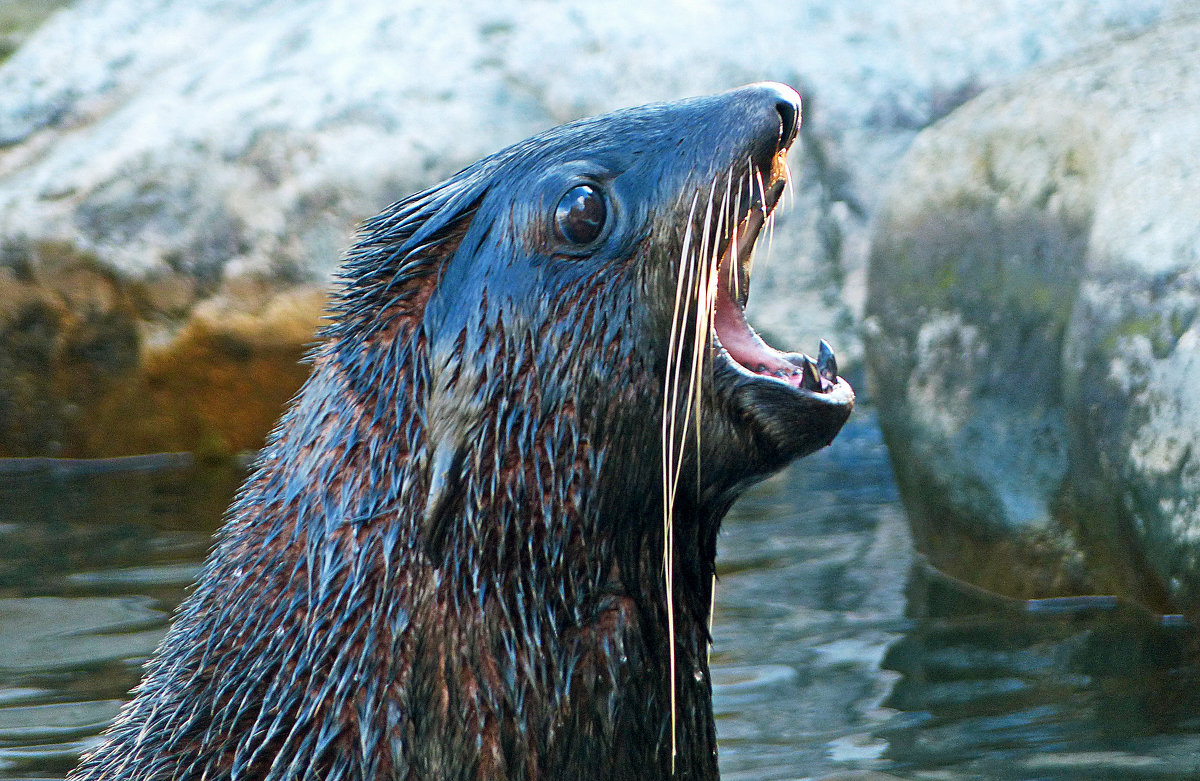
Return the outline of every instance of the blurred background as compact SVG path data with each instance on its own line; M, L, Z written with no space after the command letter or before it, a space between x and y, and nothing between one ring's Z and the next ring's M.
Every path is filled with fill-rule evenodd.
M934 0L613 3L246 0L0 0L0 779L61 778L112 717L196 574L246 463L306 374L299 361L319 325L330 276L362 220L484 155L557 123L633 104L710 93L769 78L796 86L805 99L801 139L790 159L795 186L756 267L748 317L774 343L811 351L826 337L862 401L835 445L756 487L729 515L722 534L713 666L724 778L1103 779L1200 778L1200 704L1194 622L1200 609L1200 13L1193 0Z

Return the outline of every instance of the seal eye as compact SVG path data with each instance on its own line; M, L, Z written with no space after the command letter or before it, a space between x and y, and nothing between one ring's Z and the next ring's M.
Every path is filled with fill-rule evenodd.
M600 236L604 228L608 210L604 196L595 186L583 184L573 187L562 196L555 210L555 225L560 236L571 244L580 245L590 244Z

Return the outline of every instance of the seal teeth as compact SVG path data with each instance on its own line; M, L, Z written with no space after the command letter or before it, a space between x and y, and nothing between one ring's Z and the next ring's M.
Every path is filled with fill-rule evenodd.
M819 351L816 367L821 377L831 382L836 382L838 369L836 359L832 349L823 338L820 342Z
M802 367L802 386L806 389L811 391L820 392L822 388L821 380L818 376L816 364L808 356L804 356Z

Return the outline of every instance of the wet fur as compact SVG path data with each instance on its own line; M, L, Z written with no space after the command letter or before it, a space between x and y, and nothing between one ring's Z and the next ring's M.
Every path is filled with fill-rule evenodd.
M672 528L673 594L665 594L661 426L668 333L688 207L752 154L738 126L754 108L722 96L631 111L565 126L488 158L371 220L343 267L333 321L312 357L313 373L274 433L234 504L194 593L186 600L129 705L72 779L589 779L716 778L716 747L707 662L709 604L719 522L740 490L797 456L745 422L748 414L708 384L702 449L683 450ZM545 214L577 168L597 165L612 174L621 220L599 250L584 257L555 252Z

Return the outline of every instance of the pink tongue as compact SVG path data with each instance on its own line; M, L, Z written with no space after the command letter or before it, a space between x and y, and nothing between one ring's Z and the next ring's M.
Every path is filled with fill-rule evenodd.
M732 298L728 284L723 278L717 286L717 296L714 315L714 328L722 346L726 349L731 357L748 370L759 374L775 376L778 371L784 371L787 376L779 378L799 388L803 378L797 367L781 357L779 353L764 342L746 323L743 310Z

